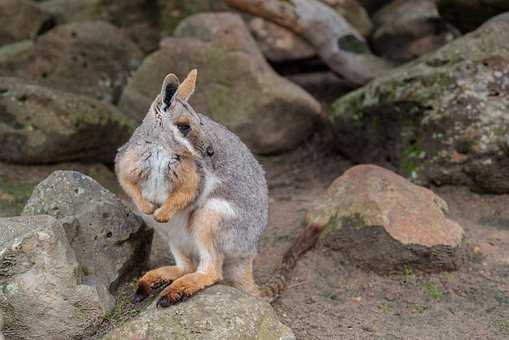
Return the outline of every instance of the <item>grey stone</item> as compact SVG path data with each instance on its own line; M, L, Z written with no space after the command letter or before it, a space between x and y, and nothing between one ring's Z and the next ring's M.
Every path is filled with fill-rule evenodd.
M118 102L120 95L130 73L141 63L143 55L140 49L127 36L123 31L108 23L100 21L78 22L58 26L38 38L33 44L33 48L20 58L13 57L0 62L0 75L13 76L37 82L39 84L69 92L91 96L97 99L114 104Z
M397 62L405 62L435 50L456 38L460 35L459 31L445 21L440 17L434 0L398 0L392 2L384 7L376 13L373 19L376 26L371 38L372 47L377 54Z
M504 142L509 132L509 37L509 14L504 14L491 20L475 31L412 63L402 66L337 100L330 116L340 150L354 161L361 163L374 163L389 167L421 184L433 183L437 185L466 185L473 190L492 193L509 193L509 172L503 170L509 168L509 152Z
M216 285L205 290L183 303L164 309L157 309L153 304L139 316L107 334L102 339L106 340L141 339L186 339L221 340L225 339L234 340L269 340L273 339L288 340L296 339L291 330L286 326L279 322L271 306L267 303L242 293L234 288L226 286Z
M145 116L151 102L160 91L160 84L165 75L172 72L183 78L193 68L197 68L199 73L197 90L190 101L194 108L226 126L237 134L255 153L266 154L277 153L293 149L308 138L315 130L321 108L319 103L301 88L276 74L263 57L241 18L237 15L229 13L201 14L188 18L179 25L173 37L163 40L161 49L147 57L140 68L131 77L123 93L120 104L121 109L132 117L141 121Z
M146 230L144 224L122 204L120 200L91 178L80 173L72 171L56 171L36 187L24 210L22 215L32 215L47 214L53 216L62 222L68 240L84 272L84 280L95 286L101 299L101 303L108 309L113 308L114 300L112 294L127 277L145 264L152 233Z
M7 339L50 339L61 340L80 337L95 327L105 312L95 287L83 283L83 276L81 268L68 243L61 223L50 216L40 215L0 219L0 297L0 315L4 315L0 330Z
M72 160L99 161L111 163L117 148L128 139L135 126L134 122L120 113L117 109L110 105L93 99L43 87L13 78L0 78L0 142L3 146L0 150L0 160L18 163L46 163Z

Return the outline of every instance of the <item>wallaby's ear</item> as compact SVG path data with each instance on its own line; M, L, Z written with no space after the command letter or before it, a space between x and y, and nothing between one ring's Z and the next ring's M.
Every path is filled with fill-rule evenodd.
M197 74L197 69L192 69L189 73L185 79L182 83L178 88L177 92L177 96L182 99L186 101L187 101L194 92L196 86Z
M162 102L168 107L170 106L173 99L179 88L179 84L180 84L179 80L175 74L171 73L165 77L165 78L162 85L161 94Z

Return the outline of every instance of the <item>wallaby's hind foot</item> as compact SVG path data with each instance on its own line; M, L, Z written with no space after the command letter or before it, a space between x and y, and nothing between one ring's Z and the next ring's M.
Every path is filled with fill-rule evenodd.
M177 266L166 266L147 272L138 282L138 287L135 294L133 298L133 302L136 303L140 302L146 299L149 295L162 286L169 284L182 276L188 272Z
M215 283L221 279L219 273L211 272L207 273L195 272L183 276L175 281L163 290L157 304L158 307L167 307L176 304L185 300L201 290Z

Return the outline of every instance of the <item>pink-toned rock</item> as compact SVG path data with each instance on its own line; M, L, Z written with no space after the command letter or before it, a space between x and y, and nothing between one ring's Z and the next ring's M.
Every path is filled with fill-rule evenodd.
M448 208L446 202L428 189L413 184L399 175L380 167L372 165L359 165L350 169L332 183L324 197L318 200L313 208L308 211L306 218L308 224L322 226L321 244L328 248L341 251L355 263L368 269L380 272L401 269L409 265L425 270L451 270L456 268L458 260L456 255L461 245L464 233L462 227L447 217Z

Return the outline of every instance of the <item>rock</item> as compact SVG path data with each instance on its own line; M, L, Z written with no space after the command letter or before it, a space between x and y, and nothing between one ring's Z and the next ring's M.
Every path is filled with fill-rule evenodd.
M54 18L47 12L43 10L31 1L25 0L0 0L0 18L2 18L2 25L0 25L0 46L22 40L35 38L35 36L43 33L56 25Z
M444 45L459 36L460 34L456 29L440 18L434 0L397 0L384 7L376 13L373 19L376 25L376 29L371 38L372 45L375 52L379 55L397 62L405 62L430 52Z
M158 46L160 37L157 19L157 15L153 15L158 11L156 1L138 0L111 1L109 0L48 0L41 3L41 7L56 17L59 22L64 23L68 23L80 21L92 21L101 20L109 22L120 28L146 53L154 51Z
M0 74L19 77L35 81L40 84L70 92L91 96L97 99L116 104L129 75L142 61L142 52L122 31L109 23L97 21L98 22L80 22L59 26L38 38L30 52L24 58L4 60L0 65Z
M94 287L84 283L82 270L69 246L61 223L49 216L26 216L0 219L0 314L3 314L3 325L0 330L7 339L74 339L84 335L97 325L105 311Z
M81 172L93 178L103 186L117 195L124 195L113 172L102 164L61 163L49 165L20 165L4 163L0 162L0 217L19 216L37 184L43 180L56 170L73 170ZM23 173L23 176L18 175Z
M264 55L272 62L280 62L311 58L317 56L315 49L305 40L293 32L274 23L258 17L248 17L247 22L249 28ZM356 29L364 36L368 36L372 26L371 22L364 8L358 4L357 0L320 0L334 9L338 14L342 16Z
M313 47L302 38L291 31L278 25L258 17L253 17L248 20L248 25L253 36L257 42L260 49L267 59L273 62L281 62L288 61L311 58L316 56L316 53Z
M0 150L0 160L19 163L44 163L74 160L112 162L116 149L127 140L134 129L135 123L123 115L112 106L87 97L72 94L35 85L13 78L0 78L0 142L3 146Z
M191 1L185 0L157 0L159 7L159 17L163 34L164 35L172 35L179 23L184 19L195 14L206 12L226 11L228 7L223 0L216 0L212 1L208 0L195 0Z
M328 248L340 251L361 267L380 272L402 269L410 265L423 270L455 270L458 263L456 256L461 245L464 233L461 226L447 218L447 203L430 190L415 185L391 171L372 165L359 165L348 170L331 184L325 196L317 201L314 207L307 212L306 223L324 227L320 243Z
M121 201L91 178L75 171L56 171L37 186L23 211L23 215L32 215L47 214L53 216L62 221L68 240L85 274L84 280L95 286L104 305L109 309L113 307L114 299L112 294L127 277L145 264L152 233L146 230L143 223L121 203Z
M369 16L373 15L379 9L387 4L388 4L393 0L358 0L359 4L364 8L365 8Z
M509 172L500 170L509 167L509 148L506 141L509 130L509 85L506 79L509 75L509 35L505 34L509 28L509 15L505 14L493 19L474 32L452 42L437 51L421 58L416 62L403 66L336 101L330 118L333 124L339 149L357 163L375 163L390 167L420 183L466 185L474 190L493 193L509 193Z
M372 29L372 24L368 14L363 6L356 0L320 0L336 10L337 13L342 16L361 34L366 37L368 36Z
M300 87L277 75L267 63L240 17L233 14L222 13L218 14L199 14L185 20L177 29L174 37L164 39L161 49L147 57L141 66L130 79L121 99L120 106L123 111L140 121L143 119L151 103L160 90L161 81L167 73L173 72L182 77L192 68L197 68L199 72L198 88L190 101L196 111L204 113L223 124L240 136L254 152L261 154L277 153L292 149L307 139L313 132L320 113L320 104Z
M323 105L333 103L335 99L340 97L352 91L352 84L343 78L341 78L331 71L320 71L316 72L310 72L293 74L289 74L286 78L301 87L309 93ZM327 112L329 110L323 110Z
M158 309L153 305L139 316L107 334L102 339L106 340L135 339L202 339L212 340L233 339L262 339L266 340L273 339L289 340L295 338L291 330L286 326L279 322L271 306L267 303L245 294L231 287L216 285L205 290L183 303L164 309Z
M506 0L436 0L441 16L456 26L463 32L469 32L474 30L490 18L505 12L509 10L509 2Z

